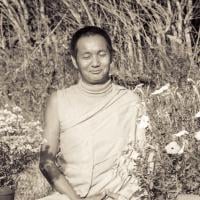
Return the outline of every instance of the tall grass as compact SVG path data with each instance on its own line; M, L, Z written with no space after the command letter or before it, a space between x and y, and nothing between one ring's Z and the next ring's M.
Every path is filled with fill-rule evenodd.
M184 59L188 62L184 66L188 71L197 64L199 52L199 37L192 44L192 36L200 33L192 33L191 19L193 18L193 6L191 0L171 1L164 1L166 2L143 0L145 1L123 1L111 0L107 1L103 0L99 1L93 0L87 1L83 0L74 2L67 0L63 0L59 2L54 2L47 0L36 0L32 1L16 0L0 0L1 14L0 12L1 26L0 32L1 38L1 65L2 71L1 76L2 82L1 86L3 102L10 100L15 102L26 109L28 108L30 113L41 113L43 104L51 89L68 86L74 83L77 76L71 64L68 45L70 37L76 29L89 24L105 27L112 37L115 51L114 62L112 66L112 74L116 76L120 79L152 81L152 78L157 85L161 85L165 79L170 79L167 74L178 68L173 66L177 64L176 59ZM21 97L22 93L26 94L22 100Z

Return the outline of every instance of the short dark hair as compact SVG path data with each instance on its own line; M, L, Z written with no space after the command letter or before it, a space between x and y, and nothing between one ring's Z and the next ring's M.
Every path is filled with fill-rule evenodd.
M107 32L103 29L99 27L95 26L85 26L85 27L80 29L73 34L70 45L70 51L72 56L75 57L76 57L77 53L76 44L77 46L78 41L81 37L94 35L98 35L102 36L106 40L108 47L109 50L111 55L112 55L112 51L113 51L112 47L112 43L110 37Z

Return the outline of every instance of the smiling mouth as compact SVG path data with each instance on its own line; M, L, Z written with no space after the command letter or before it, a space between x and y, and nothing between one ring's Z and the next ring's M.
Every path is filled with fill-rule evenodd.
M89 72L93 73L91 74L97 74L101 73L102 70L94 70Z

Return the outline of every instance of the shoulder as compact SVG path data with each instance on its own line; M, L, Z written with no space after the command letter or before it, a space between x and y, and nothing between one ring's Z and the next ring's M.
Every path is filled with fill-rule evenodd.
M56 93L57 93L58 98L59 96L63 96L67 94L71 94L69 93L74 92L74 91L77 87L77 84L73 84L75 85L71 85L70 87L60 89L55 92Z
M47 106L53 107L53 106L58 109L64 109L65 106L69 99L70 98L74 95L75 89L77 86L75 85L73 85L67 88L64 88L57 90L50 95L47 102Z
M118 85L113 83L114 87L118 90L124 93L125 98L126 98L135 103L141 103L142 101L141 97L137 94L134 90L128 89L123 86Z
M47 100L47 107L48 105L50 106L57 105L59 101L59 99L60 99L67 93L69 93L66 91L70 89L68 88L62 88L64 89L59 89L55 91L50 94Z

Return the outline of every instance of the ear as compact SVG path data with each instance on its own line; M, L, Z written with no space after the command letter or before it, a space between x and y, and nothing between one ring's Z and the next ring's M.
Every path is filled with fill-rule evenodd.
M71 59L73 64L76 69L78 69L78 67L76 59L72 56L71 55Z

